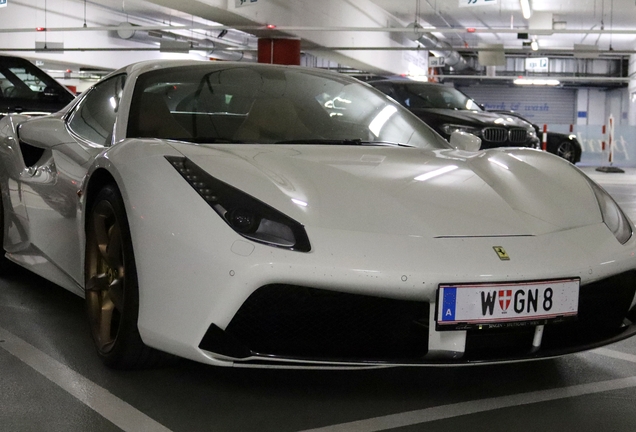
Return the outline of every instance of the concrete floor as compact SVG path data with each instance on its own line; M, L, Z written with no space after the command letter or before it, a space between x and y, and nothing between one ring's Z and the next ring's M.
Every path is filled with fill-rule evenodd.
M84 316L83 300L64 290L19 268L14 275L0 279L0 431L190 431L423 431L561 431L565 430L633 432L636 428L636 338L598 350L557 359L521 364L454 368L388 369L361 371L309 371L222 369L185 361L169 368L136 372L117 372L105 369L94 353ZM636 168L624 174L600 174L589 168L582 168L609 191L636 221Z

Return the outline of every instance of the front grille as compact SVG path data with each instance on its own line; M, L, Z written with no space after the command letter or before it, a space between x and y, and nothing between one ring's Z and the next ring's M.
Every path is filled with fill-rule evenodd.
M576 320L545 325L540 351L535 354L540 357L542 352L571 352L586 346L598 344L617 335L623 327L623 323L636 290L636 271L630 271L594 283L581 286L579 296L578 316ZM531 353L534 327L522 327L520 328L484 330L470 330L467 334L465 360L483 360L530 357Z
M527 130L523 129L514 128L509 130L509 141L512 143L524 143L527 139Z
M483 132L483 137L486 141L495 142L505 142L508 138L508 132L505 128L489 127L483 129L482 134Z
M199 346L203 349L237 358L260 355L309 360L428 363L436 361L423 359L428 350L429 303L399 300L288 285L278 284L264 286L254 292L245 302L224 331L212 325ZM576 320L545 325L541 347L537 350L531 349L535 326L498 329L468 330L466 340L465 353L460 359L448 361L462 363L480 361L533 358L565 354L603 345L634 334L634 326L626 327L626 318L636 321L636 308L629 310L636 288L636 271L630 271L580 287L578 315Z
M481 360L497 358L501 358L522 357L530 351L534 335L535 327L530 326L514 329L515 330L503 329L467 330L467 334L465 352L465 358L472 360Z
M241 307L226 329L227 334L241 343L254 353L287 357L324 360L358 360L377 361L418 359L428 352L428 333L429 303L399 300L288 285L276 284L261 287L250 296Z
M548 348L560 346L564 344L584 344L596 340L601 340L622 326L636 291L636 271L630 271L590 284L581 287L579 297L578 320L551 326L546 326L542 346Z

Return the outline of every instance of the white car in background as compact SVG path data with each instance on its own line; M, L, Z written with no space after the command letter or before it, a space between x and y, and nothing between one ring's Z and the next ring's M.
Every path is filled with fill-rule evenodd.
M448 143L408 111L370 86L337 74L301 68L238 63L162 62L139 63L116 71L92 87L61 112L46 117L8 116L0 121L0 183L2 191L2 237L6 258L86 298L89 322L98 353L107 365L119 368L149 367L168 353L217 366L304 367L351 367L478 363L546 358L601 346L635 334L636 243L631 224L610 196L571 164L553 155L530 149L494 149L476 152L480 140L457 132Z

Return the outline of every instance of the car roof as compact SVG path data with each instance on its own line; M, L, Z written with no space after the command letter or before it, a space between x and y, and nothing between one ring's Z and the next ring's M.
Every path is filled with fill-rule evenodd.
M318 69L312 69L300 66L280 65L257 63L236 62L222 61L216 62L201 60L149 60L131 64L121 68L109 74L108 77L114 75L122 73L126 73L130 75L140 75L151 71L184 66L203 66L207 67L211 70L218 70L227 69L233 67L260 67L282 69L290 69L309 70L313 73L317 73L332 76L336 75L345 76L332 71L325 71Z
M407 79L385 79L381 80L368 81L368 84L373 85L384 83L396 84L419 85L423 86L440 87L449 87L442 84L423 81L418 81Z

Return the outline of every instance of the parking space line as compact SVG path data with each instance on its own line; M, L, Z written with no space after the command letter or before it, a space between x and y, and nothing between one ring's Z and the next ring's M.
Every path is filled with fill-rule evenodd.
M605 348L599 348L590 352L608 357L623 360L634 363L636 363L636 355L621 352Z
M171 432L167 428L112 394L107 390L61 363L4 329L0 326L0 347L14 356L57 385L109 421L126 432L140 431L149 432Z
M636 387L636 376L631 377L553 389L504 396L470 401L434 407L378 417L303 431L304 432L366 432L381 431L467 415L530 404L574 397L627 388Z

